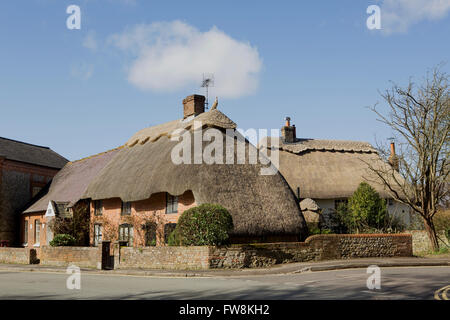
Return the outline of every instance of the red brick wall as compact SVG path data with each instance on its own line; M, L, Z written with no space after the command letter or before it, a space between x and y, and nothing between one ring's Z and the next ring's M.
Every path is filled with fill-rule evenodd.
M186 210L196 205L194 197L191 191L187 191L178 197L178 213L165 214L166 204L166 193L161 193L153 194L149 199L133 202L131 206L131 215L121 215L121 200L118 198L102 200L103 210L101 217L94 214L94 201L91 202L90 213L91 218L90 239L90 243L94 245L94 224L100 224L103 226L103 240L108 240L114 242L118 240L119 232L119 225L127 223L133 225L134 239L133 246L141 247L145 245L145 231L141 227L148 221L156 221L158 225L157 232L157 246L164 246L164 225L167 223L176 223L180 215Z
M41 224L40 236L37 242L38 242L40 246L47 244L47 230L48 226L46 217L45 216L45 212L34 213L26 214L22 215L21 223L20 228L20 238L22 242L21 244L23 245L27 244L26 247L31 248L39 248L39 246L36 246L35 237L35 229L36 221L39 220ZM25 232L24 228L26 220L28 223L28 237L29 238L25 239Z
M40 260L40 264L44 265L57 266L67 266L73 264L81 268L100 268L101 256L101 247L98 248L94 247L60 247L42 246L38 257Z
M0 161L0 240L6 240L10 241L10 245L21 245L23 242L22 220L19 215L22 208L31 200L33 192L33 188L43 188L56 174L60 170L9 160L2 158Z
M35 263L36 255L36 251L33 249L22 248L0 247L0 263L11 264L30 264Z

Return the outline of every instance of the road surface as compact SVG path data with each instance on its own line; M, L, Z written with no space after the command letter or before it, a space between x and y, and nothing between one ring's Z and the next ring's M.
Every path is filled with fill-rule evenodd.
M196 277L189 278L132 276L126 275L110 275L87 273L80 273L80 290L75 289L69 290L66 284L69 275L63 273L0 271L0 299L227 299L276 299L380 299L441 299L450 298L450 267L394 267L396 268L381 268L381 289L369 290L366 283L369 276L365 268L281 275L248 276L242 277Z

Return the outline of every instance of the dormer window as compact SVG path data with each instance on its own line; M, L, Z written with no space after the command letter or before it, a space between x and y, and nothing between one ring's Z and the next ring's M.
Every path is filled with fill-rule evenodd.
M103 215L102 214L102 211L103 207L102 202L101 200L98 200L94 201L94 215L99 216Z
M131 215L131 202L122 202L121 211L121 215Z
M178 211L178 196L173 196L168 193L166 193L166 214L175 213L179 212Z

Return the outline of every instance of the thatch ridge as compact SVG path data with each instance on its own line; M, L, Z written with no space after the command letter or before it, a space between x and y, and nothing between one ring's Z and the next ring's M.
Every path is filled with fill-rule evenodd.
M232 129L236 128L236 124L221 112L216 109L200 114L194 118L174 120L169 122L146 128L139 131L130 138L125 145L129 147L133 147L139 143L144 144L147 142L154 142L164 136L170 138L176 129L183 129L188 130L192 129L194 121L202 122L203 126L214 127L228 129Z

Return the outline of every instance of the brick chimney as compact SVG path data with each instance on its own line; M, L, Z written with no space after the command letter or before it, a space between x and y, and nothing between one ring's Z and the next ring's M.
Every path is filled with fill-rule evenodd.
M205 110L205 97L201 95L198 95L194 94L187 97L183 100L184 114L184 118L186 118L190 116L195 115L195 116L204 112Z
M399 171L399 161L397 155L396 157L395 147L395 143L393 142L391 142L390 147L390 155L388 160L391 165L394 169L394 170Z
M282 127L281 132L283 142L288 143L292 143L296 142L296 130L295 125L291 126L290 121L291 120L290 117L286 117L285 119L286 121L285 126Z

